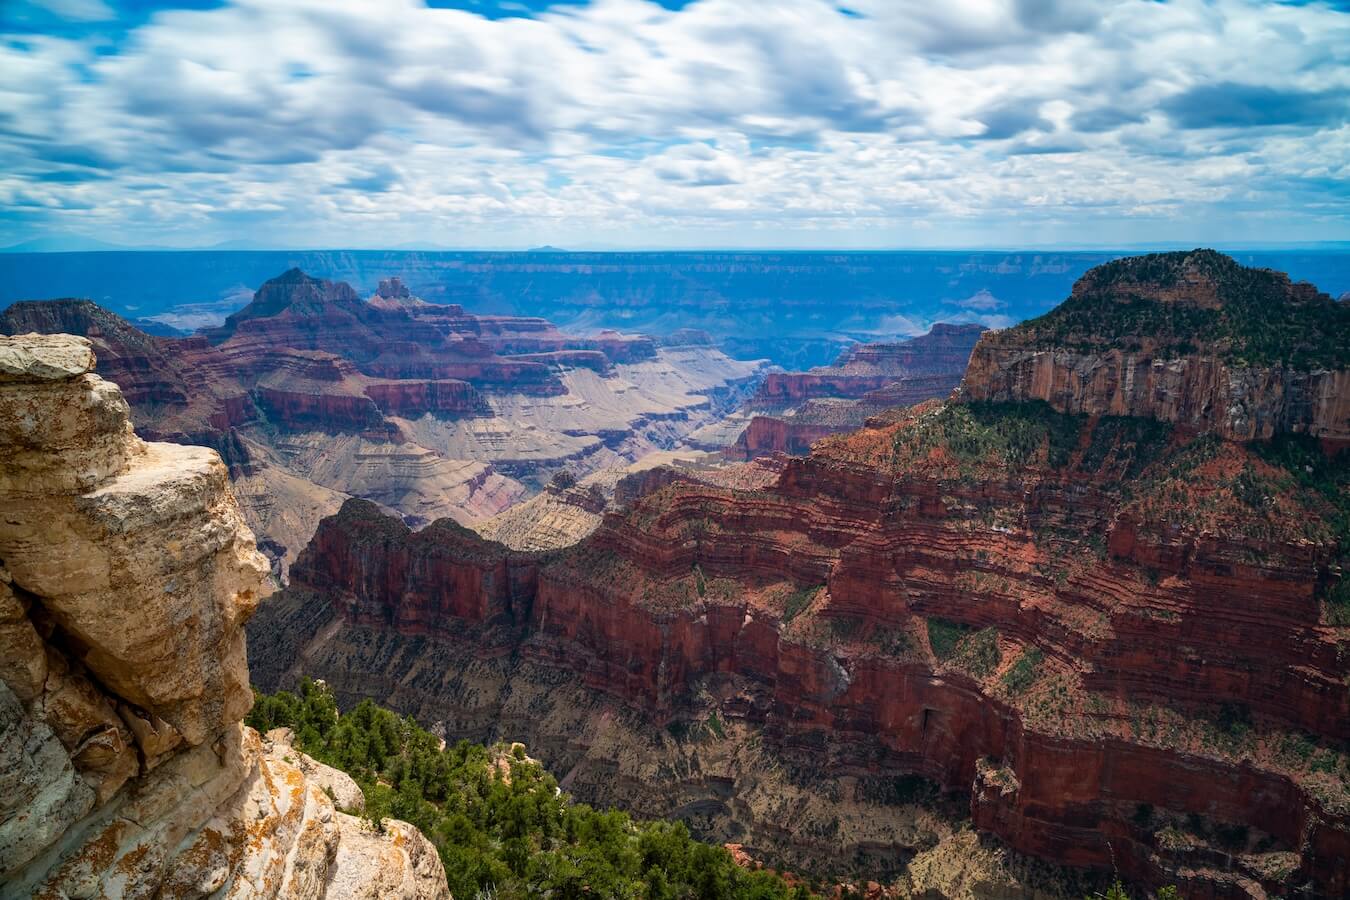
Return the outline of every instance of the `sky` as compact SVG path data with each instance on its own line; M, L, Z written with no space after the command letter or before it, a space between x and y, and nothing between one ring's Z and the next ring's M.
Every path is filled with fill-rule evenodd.
M492 0L190 0L0 0L0 246L51 236L90 238L121 245L304 247L829 248L1123 246L1157 243L1288 243L1350 239L1350 2L1258 3L1241 0L846 0L599 0L567 2Z

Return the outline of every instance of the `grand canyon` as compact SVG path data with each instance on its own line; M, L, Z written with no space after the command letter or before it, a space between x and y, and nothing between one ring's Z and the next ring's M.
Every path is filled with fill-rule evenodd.
M1327 0L2 0L0 21L0 900L1334 900L1350 893L1350 4Z
M1347 622L1340 576L1345 561L1347 308L1307 285L1203 251L1122 260L1088 272L1063 304L1036 321L983 335L952 398L874 413L860 430L823 439L775 473L744 482L675 470L630 489L593 534L574 546L543 553L513 551L444 520L415 532L368 502L350 501L323 523L292 569L292 582L250 624L254 679L268 689L317 673L347 702L369 696L460 736L523 738L580 797L692 821L704 833L792 867L829 866L843 856L891 871L930 872L964 852L950 810L1022 857L1120 871L1147 885L1179 884L1188 896L1338 895L1349 889ZM1008 861L974 875L988 892L1034 886L1036 871Z
M487 316L417 298L394 276L364 299L348 286L291 271L264 283L239 312L191 337L152 336L87 300L22 301L3 312L12 459L3 557L15 608L6 633L85 688L32 680L39 664L10 664L4 680L36 730L49 727L100 805L137 778L154 786L159 762L226 730L241 773L286 765L286 751L237 726L243 678L267 694L318 677L343 710L365 699L408 715L446 741L519 741L579 800L671 820L759 865L847 884L873 882L880 896L1073 896L1108 875L1194 897L1338 896L1350 889L1350 597L1343 582L1350 508L1350 308L1303 282L1199 249L1114 260L1089 270L1053 310L1008 329L942 324L910 340L854 344L831 364L795 372L730 358L707 335L569 334L540 319ZM78 516L101 509L83 498L150 489L137 466L233 489L240 502L206 499L205 513L256 531L271 563L234 538L249 583L220 628L245 628L248 651L192 664L228 686L206 715L153 686L136 646L83 618L109 600L53 573L77 550L41 533L91 535L35 516L61 495ZM36 395L81 389L111 409L87 423L76 413L37 430L20 412ZM83 721L99 721L142 761L88 751ZM22 884L66 877L31 855ZM158 444L118 444L129 422ZM87 802L48 827L59 833L91 808ZM410 856L404 878L436 877ZM145 541L118 525L116 541Z

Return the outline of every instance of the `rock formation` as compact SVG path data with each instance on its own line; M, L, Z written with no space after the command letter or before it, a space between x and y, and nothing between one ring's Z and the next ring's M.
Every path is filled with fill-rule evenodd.
M1070 298L1050 313L1014 328L987 334L975 350L965 385L966 396L976 400L1042 399L1060 412L1153 417L1197 430L1211 430L1233 440L1265 439L1284 432L1308 433L1340 447L1350 443L1350 306L1271 270L1245 268L1215 251L1196 250L1116 261L1093 270L1077 283Z
M682 344L658 347L652 338L605 332L590 337L565 334L544 319L469 315L461 307L423 302L396 279L387 279L368 302L346 284L315 279L293 269L263 284L246 307L230 316L224 325L185 339L153 337L86 300L21 301L0 313L0 333L67 332L87 335L97 348L100 374L122 385L137 428L151 439L206 445L219 451L229 466L244 513L281 577L318 522L351 494L376 500L420 525L445 515L471 525L510 508L564 465L585 472L631 462L648 452L673 446L685 434L736 405L753 386L761 364L736 362L708 345Z
M142 441L132 432L128 405L117 386L91 373L96 361L89 340L77 336L30 334L0 338L0 753L0 895L7 897L447 897L444 874L430 844L411 827L396 822L384 833L369 832L361 820L337 811L317 780L292 763L286 748L269 747L240 722L252 704L243 626L260 602L267 566L230 493L227 469L216 452L203 447Z
M551 483L541 493L474 527L480 535L515 550L530 551L557 550L577 543L600 527L606 513L628 506L647 494L680 480L748 489L772 485L786 460L782 456L761 458L744 465L727 465L720 455L694 451L673 451L648 454L635 464L599 470L573 483Z
M903 342L860 344L846 351L831 367L817 367L807 372L770 373L746 407L753 413L748 425L725 451L727 458L743 461L774 453L804 455L814 441L828 435L856 429L877 412L947 396L959 383L984 326L936 323L928 333Z
M1342 896L1350 887L1350 594L1342 581L1350 540L1350 466L1321 414L1292 418L1317 435L1279 432L1271 442L1236 441L1231 417L1179 419L1152 400L1148 416L1107 415L1106 397L1088 392L1081 407L1051 408L1036 382L988 377L997 368L975 359L956 401L875 415L861 431L819 440L809 457L789 460L771 485L735 486L659 477L577 546L545 554L515 552L447 527L413 534L369 505L350 504L324 523L295 566L293 586L265 609L256 641L259 682L270 689L305 673L324 677L348 703L366 695L446 725L450 734L482 737L499 727L524 740L583 797L624 802L647 815L682 815L707 836L744 845L754 857L830 867L856 855L912 863L951 844L911 801L916 777L1013 851L1068 865L1110 871L1197 897ZM1192 278L1182 255L1130 261L1128 280L1092 273L1067 305L1101 323L1121 299L1091 285L1117 282L1126 296L1176 297L1207 314L1229 302L1225 283L1281 284L1266 273L1204 268ZM1293 309L1265 306L1270 321L1296 321L1304 309L1331 316L1313 291L1281 293ZM1231 381L1188 393L1184 409L1221 409ZM1179 354L1186 337L1154 329ZM671 736L720 732L713 744ZM1314 353L1325 334L1294 339ZM1253 409L1279 406L1255 395Z
M752 405L768 408L819 398L860 399L866 394L891 384L915 381L919 393L912 402L946 395L961 379L973 348L984 330L984 326L938 323L926 334L903 342L858 344L847 351L831 366L814 368L806 372L770 373L752 400ZM947 381L950 385L944 390L933 386Z

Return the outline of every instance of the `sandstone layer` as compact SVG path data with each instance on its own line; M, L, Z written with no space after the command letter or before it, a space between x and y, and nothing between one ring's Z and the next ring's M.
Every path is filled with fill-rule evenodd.
M807 372L770 373L747 406L749 422L724 452L729 459L746 460L776 453L804 456L812 443L823 437L860 428L868 417L880 411L946 397L960 382L983 326L937 323L928 333L903 342L859 344L847 350L832 366L815 368Z
M1232 440L1268 439L1279 433L1307 433L1341 447L1350 442L1350 306L1274 271L1246 268L1213 251L1194 251L1119 261L1092 270L1077 283L1069 300L1048 314L1011 329L987 334L976 348L964 386L967 397L977 400L1042 399L1061 412L1148 417L1220 434Z
M7 897L356 897L376 877L392 885L386 896L448 897L436 854L406 826L394 825L388 834L368 834L357 820L342 816L317 784L240 723L252 703L243 627L262 597L268 568L230 493L227 468L210 448L144 441L133 434L127 403L116 386L91 373L96 361L89 340L78 336L30 334L0 339L0 646L0 895Z
M572 483L572 479L560 479L533 497L492 518L473 526L475 531L514 550L535 551L560 549L577 543L600 527L606 514L630 505L645 495L677 481L690 481L724 486L759 487L773 483L785 460L781 457L762 458L745 465L728 465L721 455L695 451L651 452L634 464L603 469Z

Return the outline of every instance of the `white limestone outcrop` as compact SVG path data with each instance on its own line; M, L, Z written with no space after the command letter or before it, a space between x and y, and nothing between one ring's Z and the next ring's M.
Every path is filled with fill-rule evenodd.
M217 897L244 898L449 897L436 850L411 826L393 821L380 831L336 810L325 785L349 805L356 783L327 767L296 765L294 749L264 741L241 721L251 705L243 626L262 598L268 569L230 491L227 472L214 450L142 441L133 434L121 390L92 373L94 357L89 340L67 335L0 336L0 896L48 898Z

